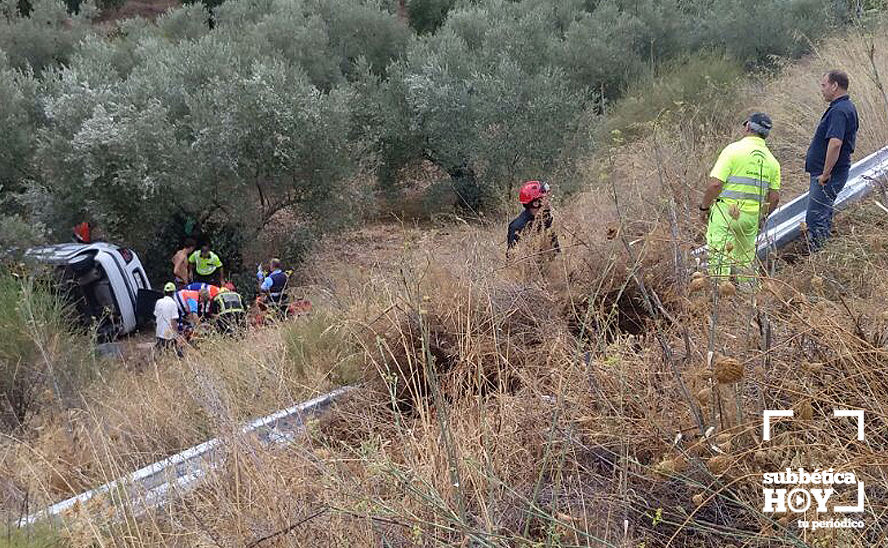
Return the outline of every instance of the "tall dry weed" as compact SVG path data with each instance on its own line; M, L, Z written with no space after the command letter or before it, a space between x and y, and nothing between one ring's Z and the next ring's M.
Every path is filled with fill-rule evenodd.
M328 308L343 316L365 371L365 384L291 445L268 448L233 433L237 421L328 385L329 372L316 365L303 380L281 360L287 343L271 332L230 354L210 353L195 362L165 364L94 407L91 419L157 435L129 446L93 439L96 460L136 462L169 440L194 440L199 429L223 434L230 449L226 463L192 493L138 519L111 524L100 511L83 511L68 523L74 544L124 542L137 546L473 546L870 547L885 542L888 497L883 459L888 446L884 393L888 392L888 320L883 278L886 232L875 208L839 219L838 236L822 254L782 266L757 294L721 294L706 280L694 291L687 251L703 241L695 203L719 149L735 137L744 108L764 105L775 120L773 148L785 165L786 195L803 187L798 163L822 108L815 91L821 67L810 59L755 94L735 113L696 112L686 104L689 123L680 127L651 123L649 136L625 148L616 134L612 147L587 164L588 191L566 203L555 199L555 228L562 252L544 258L530 246L505 259L505 227L365 228L353 242L330 247L315 259L314 278ZM867 486L865 529L807 532L786 515L762 514L762 474L798 466L852 470ZM859 45L834 40L822 48L852 74L862 121L878 119L876 96L858 75L868 61ZM849 424L828 418L835 407L866 410L867 440L848 439ZM796 409L798 420L779 422L769 443L761 440L762 409ZM859 156L882 145L875 124L860 136ZM124 399L152 380L166 396ZM854 493L841 489L836 498L848 503ZM342 357L327 344L319 355ZM303 356L299 341L289 351Z

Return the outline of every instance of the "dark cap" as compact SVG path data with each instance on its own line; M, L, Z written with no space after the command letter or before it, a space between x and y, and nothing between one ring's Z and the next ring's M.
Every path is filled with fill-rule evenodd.
M773 126L771 118L767 114L759 112L755 112L748 117L743 123L744 125L748 123L751 130L763 136L767 136Z

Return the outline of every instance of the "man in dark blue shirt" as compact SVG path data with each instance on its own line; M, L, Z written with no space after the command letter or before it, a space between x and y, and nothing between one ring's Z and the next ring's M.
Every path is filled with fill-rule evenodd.
M831 232L834 200L847 181L851 162L850 158L855 148L858 125L858 115L854 105L848 96L849 77L843 71L831 70L821 78L821 93L825 101L829 102L829 106L823 115L807 152L805 168L811 179L806 220L809 244L812 251L820 250Z

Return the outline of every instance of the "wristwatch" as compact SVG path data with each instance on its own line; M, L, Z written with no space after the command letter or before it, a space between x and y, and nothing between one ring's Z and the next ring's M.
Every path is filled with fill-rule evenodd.
M707 211L711 208L707 207L705 209L702 205L698 205L699 210L702 211Z

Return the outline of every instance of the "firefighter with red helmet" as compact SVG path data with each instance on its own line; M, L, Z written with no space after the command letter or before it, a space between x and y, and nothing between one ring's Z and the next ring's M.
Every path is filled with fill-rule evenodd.
M551 229L552 219L549 203L550 188L548 183L532 180L525 183L519 191L519 202L524 206L524 210L509 224L507 236L507 248L512 249L519 241L523 233L532 232L536 234ZM559 246L557 236L552 232L550 236L551 249L558 250Z

